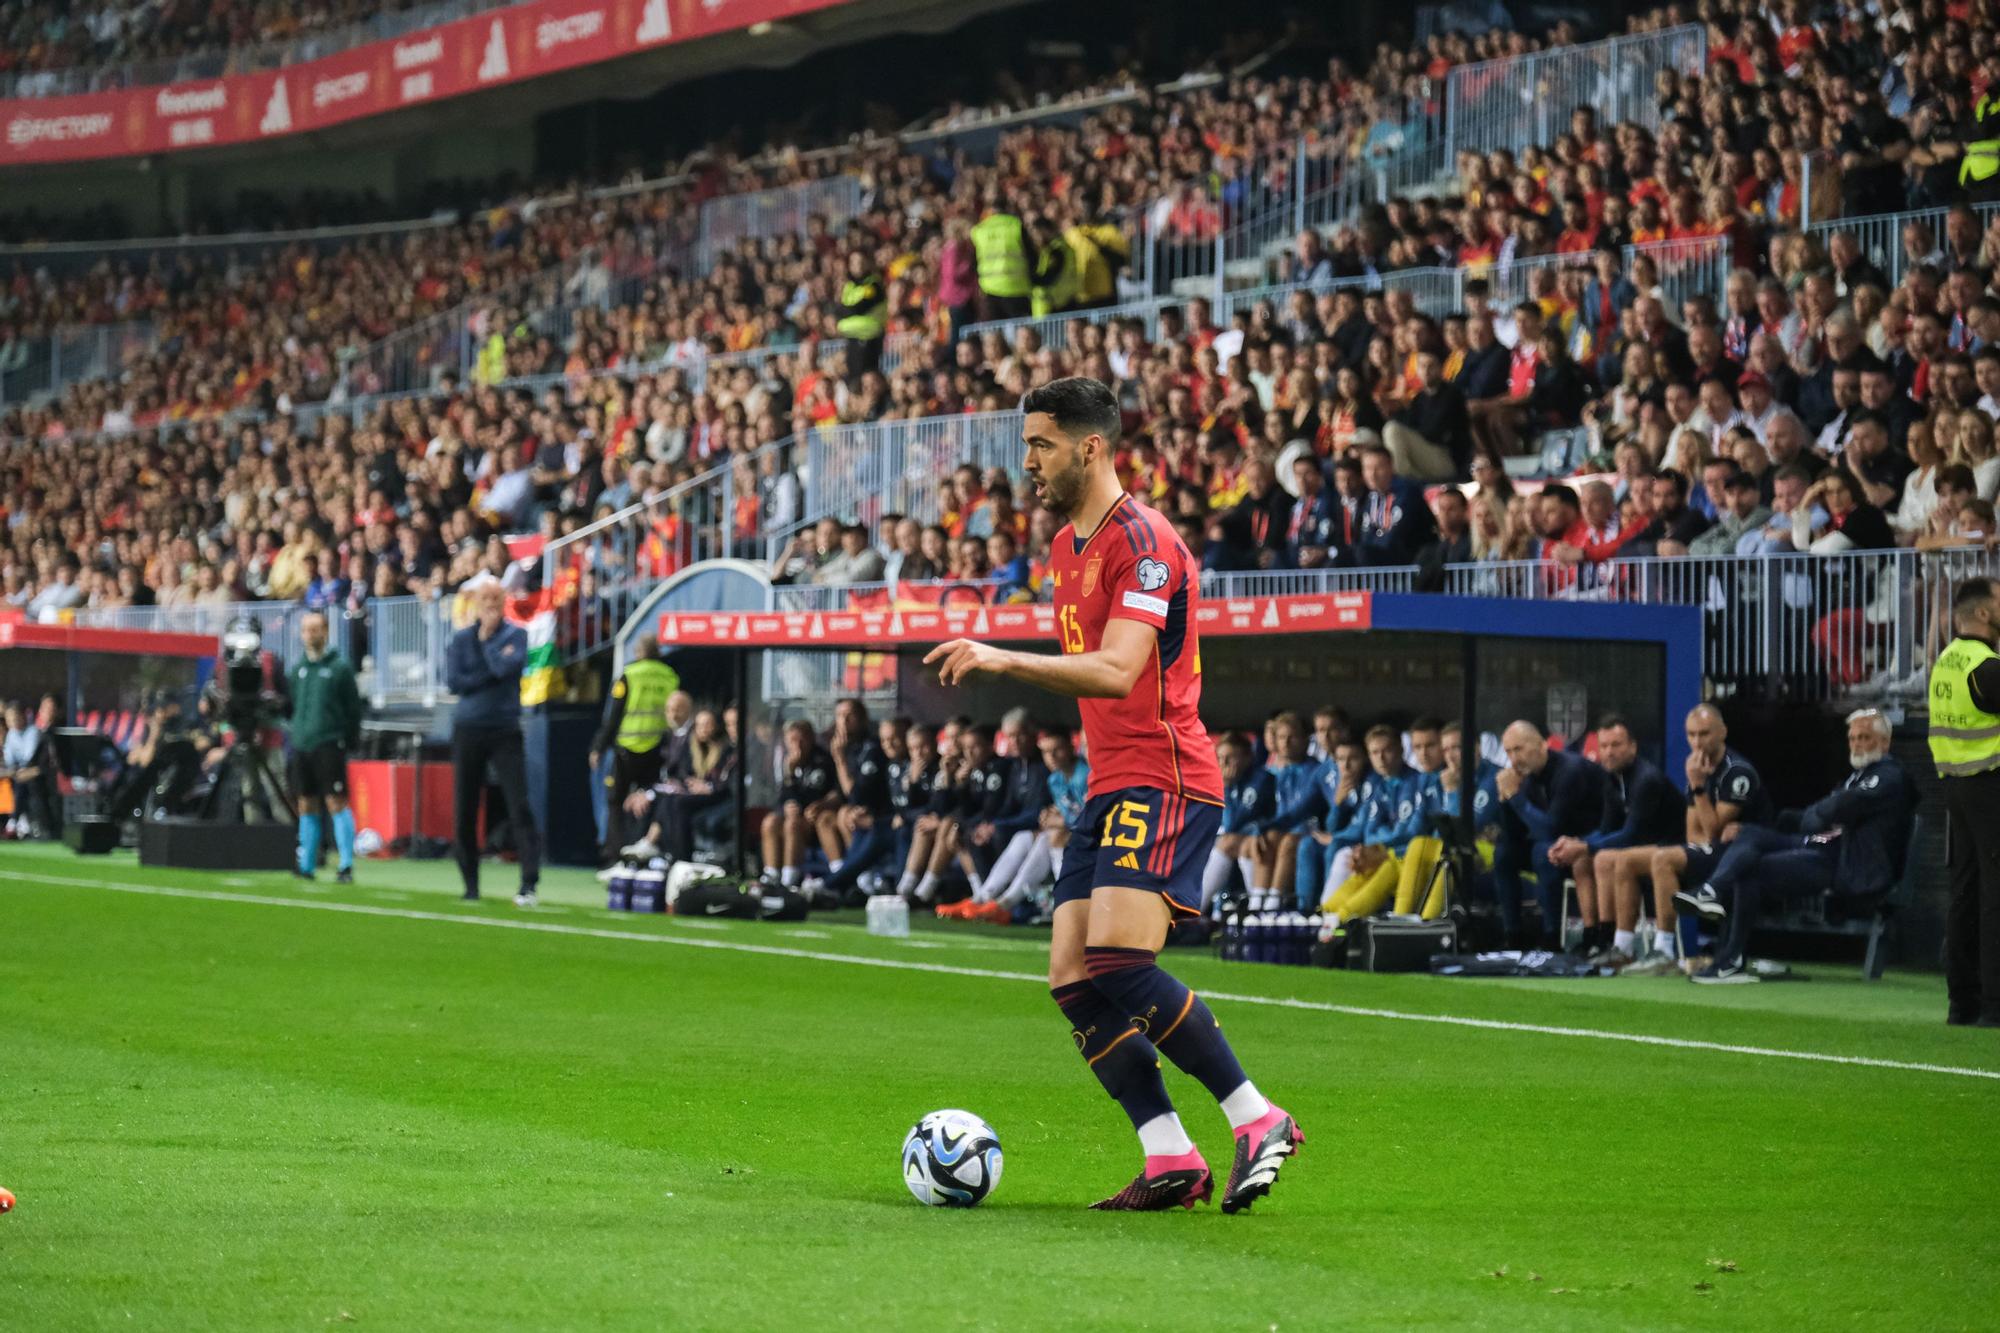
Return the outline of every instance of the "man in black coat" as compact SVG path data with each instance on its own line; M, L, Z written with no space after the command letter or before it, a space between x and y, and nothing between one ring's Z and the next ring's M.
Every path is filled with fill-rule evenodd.
M1756 923L1761 896L1804 897L1831 891L1844 898L1865 899L1890 890L1903 869L1916 793L1899 762L1889 754L1891 727L1883 713L1866 708L1848 718L1848 742L1853 772L1836 790L1802 811L1783 811L1773 827L1741 826L1705 884L1675 894L1676 909L1728 925L1711 965L1693 977L1703 983L1755 982L1758 978L1744 967L1744 952Z
M1510 948L1524 946L1520 916L1521 878L1531 873L1541 914L1541 948L1558 948L1562 924L1560 902L1567 866L1556 849L1568 838L1584 838L1598 829L1603 813L1603 769L1580 755L1552 748L1537 724L1522 719L1510 725L1501 737L1510 762L1495 775L1495 790L1514 819L1503 823L1493 869L1499 908Z

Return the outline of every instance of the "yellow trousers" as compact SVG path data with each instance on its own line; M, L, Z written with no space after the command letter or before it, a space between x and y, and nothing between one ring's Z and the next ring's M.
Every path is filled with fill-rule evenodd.
M1443 915L1446 895L1442 877L1433 885L1431 876L1443 849L1440 840L1431 837L1413 838L1403 853L1388 852L1383 862L1370 873L1352 875L1325 900L1322 910L1349 921L1381 911L1393 901L1395 913L1407 915L1418 912L1418 897L1425 895L1420 916L1427 921Z

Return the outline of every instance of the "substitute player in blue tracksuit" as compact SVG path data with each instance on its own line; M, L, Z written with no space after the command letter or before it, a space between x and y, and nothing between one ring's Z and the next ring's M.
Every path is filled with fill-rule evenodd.
M1230 734L1217 741L1216 751L1224 782L1224 804L1217 838L1204 867L1202 883L1202 911L1207 911L1227 884L1231 872L1236 870L1259 826L1277 812L1275 776L1267 769L1254 765L1250 745L1240 735ZM1246 874L1245 889L1252 887Z
M1394 728L1383 725L1372 728L1364 739L1375 777L1361 813L1359 834L1351 860L1351 873L1327 899L1323 909L1339 923L1374 914L1394 901L1400 911L1413 911L1417 897L1428 880L1438 852L1435 840L1418 840L1424 826L1426 795L1435 779L1404 764L1402 739Z
M1361 808L1369 793L1371 783L1364 746L1357 740L1343 740L1336 745L1331 758L1321 765L1316 782L1299 807L1278 812L1271 827L1297 830L1293 881L1295 902L1302 913L1318 912L1344 846L1352 847L1352 840L1342 843L1341 835L1357 825Z

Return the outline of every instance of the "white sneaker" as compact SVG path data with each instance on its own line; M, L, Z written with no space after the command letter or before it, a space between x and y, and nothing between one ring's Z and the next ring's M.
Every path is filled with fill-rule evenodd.
M522 890L515 895L513 901L516 908L532 908L537 905L538 899L536 891L531 888Z
M621 856L643 861L649 860L661 854L659 847L648 838L643 838L628 845L621 849Z

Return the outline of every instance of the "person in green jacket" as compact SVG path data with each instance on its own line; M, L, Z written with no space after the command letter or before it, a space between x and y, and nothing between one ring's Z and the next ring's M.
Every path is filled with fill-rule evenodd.
M363 708L353 668L329 646L329 626L324 612L311 611L300 621L304 658L288 674L292 789L298 808L298 862L294 874L312 880L320 851L323 823L330 819L338 858L338 882L351 884L356 830L348 799L347 755L358 742Z

